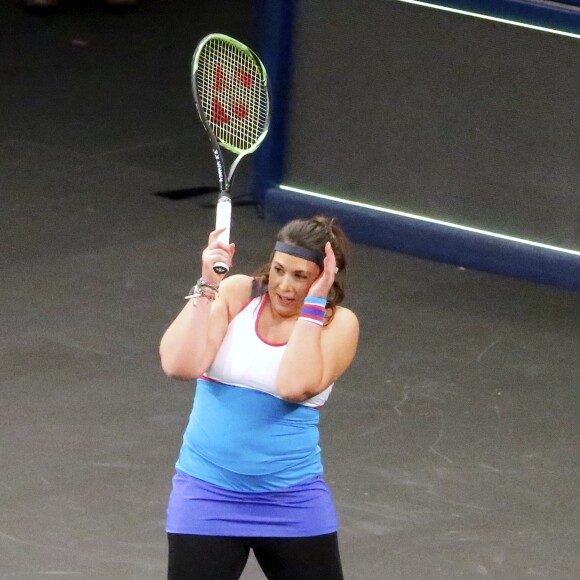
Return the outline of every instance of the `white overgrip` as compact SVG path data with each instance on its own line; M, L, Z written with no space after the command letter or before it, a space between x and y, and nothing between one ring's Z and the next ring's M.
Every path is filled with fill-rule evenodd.
M216 230L222 228L227 228L219 235L218 240L226 244L229 244L231 221L232 206L231 201L228 197L221 197L218 201L216 209Z
M218 241L222 242L227 245L229 244L231 221L232 204L230 198L226 196L222 196L218 201L216 209L216 229L226 228L218 237ZM229 270L229 265L222 262L218 262L213 267L214 271L219 274L226 274Z

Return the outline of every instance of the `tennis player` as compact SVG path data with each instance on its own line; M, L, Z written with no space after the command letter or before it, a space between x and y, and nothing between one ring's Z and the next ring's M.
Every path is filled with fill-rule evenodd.
M347 237L332 218L317 217L292 221L280 229L271 259L255 276L233 275L224 279L212 269L217 261L232 265L235 246L217 241L221 230L212 231L202 257L202 275L188 296L188 302L160 340L161 366L169 376L183 380L198 379L193 407L183 439L168 505L166 528L169 543L168 580L233 580L241 577L251 549L267 578L281 580L339 580L343 578L337 536L338 522L331 494L323 476L318 426L320 410L330 396L334 382L349 368L357 347L359 327L355 314L340 305L344 296L342 284L346 268Z

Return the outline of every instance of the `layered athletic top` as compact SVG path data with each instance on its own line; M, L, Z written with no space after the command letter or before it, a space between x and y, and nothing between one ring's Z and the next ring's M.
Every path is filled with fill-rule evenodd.
M291 486L323 473L318 432L319 413L317 409L327 401L332 385L318 395L301 403L286 402L276 393L275 386L277 373L286 345L269 343L260 336L257 326L268 295L251 300L231 322L213 363L204 376L198 379L193 407L176 467L181 472L225 489L246 492L274 491Z

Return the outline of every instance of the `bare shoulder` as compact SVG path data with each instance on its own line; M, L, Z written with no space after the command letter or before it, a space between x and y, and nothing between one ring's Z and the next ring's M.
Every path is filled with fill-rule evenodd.
M352 331L358 333L359 329L359 324L357 316L350 309L339 306L336 309L335 314L329 328L334 326L341 331Z
M239 274L226 277L220 284L220 292L225 291L229 294L234 294L247 292L248 297L251 289L253 279L251 276Z
M334 317L328 326L324 327L324 331L322 334L322 345L326 360L329 366L328 374L329 374L328 384L337 380L346 370L350 365L357 351L359 336L359 323L355 314L349 309L342 307L337 307Z
M344 346L350 345L355 349L358 342L359 334L359 322L357 317L351 310L339 306L336 310L333 319L328 325L324 327L324 331L325 340L333 342L337 341Z
M253 278L250 276L239 274L226 277L220 284L219 293L219 301L226 304L228 312L229 321L238 314L247 303L250 298Z

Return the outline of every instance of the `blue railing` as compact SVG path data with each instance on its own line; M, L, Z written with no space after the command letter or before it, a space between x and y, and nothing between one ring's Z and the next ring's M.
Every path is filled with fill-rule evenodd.
M580 252L554 251L550 248L446 227L403 216L389 215L362 207L352 207L338 201L326 201L280 189L285 176L285 163L288 110L292 98L291 87L293 24L295 16L295 0L257 0L256 5L259 16L257 48L272 78L274 109L270 135L254 156L254 193L256 201L263 208L267 219L279 222L301 215L324 212L337 216L353 240L426 258L554 285L571 290L580 291ZM424 4L443 6L545 28L580 34L580 0L561 2L538 0L423 0Z

